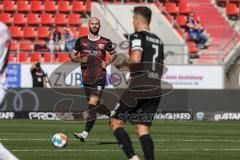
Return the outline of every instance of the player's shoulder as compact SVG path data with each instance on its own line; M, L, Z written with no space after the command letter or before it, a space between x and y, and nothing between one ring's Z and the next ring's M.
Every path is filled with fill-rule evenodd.
M104 41L108 41L106 42L112 41L110 39L102 36L99 38Z
M130 35L130 39L139 39L143 37L144 36L144 32L134 32L134 33Z
M82 37L78 37L77 40L82 41L80 40L88 39L88 36L80 36Z

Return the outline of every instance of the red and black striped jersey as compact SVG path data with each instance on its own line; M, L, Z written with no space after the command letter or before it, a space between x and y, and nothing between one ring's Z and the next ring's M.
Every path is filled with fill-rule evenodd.
M80 53L80 57L83 57L88 56L87 63L81 65L82 74L84 83L85 82L94 82L101 79L105 79L106 73L106 69L102 68L102 62L106 60L106 52L110 53L110 54L114 52L115 50L112 44L111 40L101 36L99 36L99 39L93 40L88 37L88 36L84 36L77 39L73 50L74 52L78 52Z

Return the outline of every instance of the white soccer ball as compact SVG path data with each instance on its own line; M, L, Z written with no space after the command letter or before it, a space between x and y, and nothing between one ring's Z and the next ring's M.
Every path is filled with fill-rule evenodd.
M66 146L68 141L68 140L67 136L62 133L59 133L55 134L52 138L52 142L55 147L61 148Z

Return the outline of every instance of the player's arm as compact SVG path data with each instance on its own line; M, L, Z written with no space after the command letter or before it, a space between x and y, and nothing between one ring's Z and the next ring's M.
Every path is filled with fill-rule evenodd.
M117 54L116 47L112 44L113 43L109 40L107 44L105 45L103 49L108 53L110 54L110 59L108 63L105 63L103 60L102 64L102 67L105 68L109 65L113 63L116 59L117 58Z
M85 63L87 61L87 57L84 57L80 58L81 45L81 41L80 38L78 39L77 40L74 47L72 52L70 56L72 62L81 63Z

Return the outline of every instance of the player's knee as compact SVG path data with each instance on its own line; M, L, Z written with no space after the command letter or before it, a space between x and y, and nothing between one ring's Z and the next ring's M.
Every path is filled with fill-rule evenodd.
M118 128L123 128L124 126L124 122L120 120L116 119L113 118L111 121L110 128L111 128L113 132Z
M96 96L91 96L89 99L89 100L88 104L96 106L98 104L99 98Z
M136 125L136 130L138 137L142 137L141 136L149 134L149 127L145 125Z

